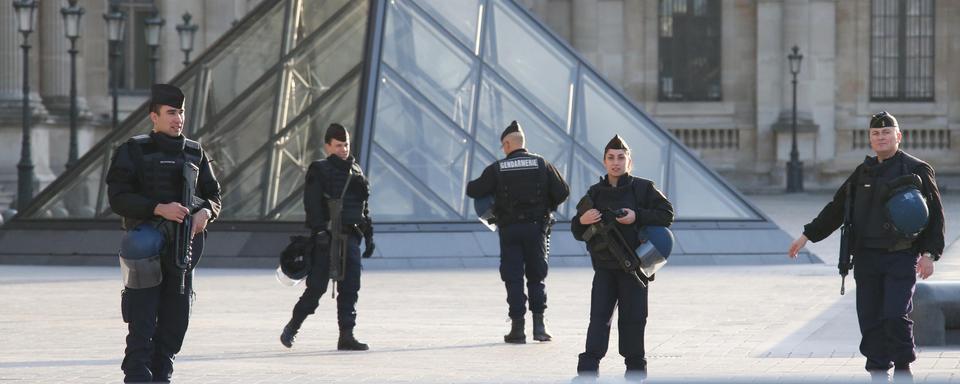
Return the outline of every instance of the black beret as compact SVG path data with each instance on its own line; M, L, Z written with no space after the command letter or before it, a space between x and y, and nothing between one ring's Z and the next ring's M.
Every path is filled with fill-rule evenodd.
M182 91L178 87L167 84L154 84L151 88L151 104L157 104L166 105L174 108L183 109L185 97Z
M629 147L622 139L619 135L615 135L607 144L604 150L604 152L611 149L622 150L629 151Z
M324 142L328 144L330 143L332 139L335 139L342 142L348 142L348 133L346 129L341 125L336 123L332 123L327 129L324 136Z
M895 117L891 114L885 111L875 114L871 117L870 124L869 128L879 128L898 127L898 123Z
M506 136L512 133L514 133L519 132L522 136L523 132L523 131L519 124L515 120L511 122L511 123L503 132L501 135L500 140L503 141Z

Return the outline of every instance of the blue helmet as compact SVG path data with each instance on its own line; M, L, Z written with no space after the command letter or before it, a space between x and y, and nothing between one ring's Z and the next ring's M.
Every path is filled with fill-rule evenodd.
M121 245L120 257L130 260L137 260L146 259L159 256L163 250L165 239L164 235L154 226L147 223L143 223L128 231L124 234Z
M481 197L474 200L474 206L476 214L482 223L492 230L495 230L496 216L495 218L494 209L495 199L493 194Z
M649 278L665 265L673 247L674 239L672 232L666 227L660 226L643 226L638 231L639 238L643 241L637 248L636 253L639 259L639 269L645 276Z
M926 200L920 191L922 180L916 174L909 174L895 179L888 184L889 192L884 207L888 221L897 233L907 239L914 239L925 229L929 221L929 210Z
M668 258L672 251L673 245L675 240L673 235L669 228L661 226L644 226L639 229L639 234L641 238L650 242L664 258Z

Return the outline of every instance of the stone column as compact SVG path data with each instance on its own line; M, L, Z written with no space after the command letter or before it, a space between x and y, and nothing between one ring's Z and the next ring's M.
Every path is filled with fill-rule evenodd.
M755 149L757 158L757 173L769 173L777 166L776 159L776 137L772 129L782 109L784 94L782 90L785 67L786 51L783 47L783 11L784 6L781 0L760 0L757 4L757 24L756 113L756 122L757 136Z
M47 109L59 119L64 117L68 117L70 104L69 95L70 80L69 76L70 62L68 51L70 43L65 36L63 19L60 13L61 1L41 1L39 6L38 35L40 42L37 52L40 58L40 79L39 90Z
M816 28L808 28L809 33L808 48L809 56L805 56L805 61L809 60L804 68L810 77L808 79L809 85L807 102L812 114L814 122L818 125L816 144L817 151L814 157L818 170L820 165L833 160L836 156L836 93L835 89L836 65L836 0L811 0L808 25L816 25Z

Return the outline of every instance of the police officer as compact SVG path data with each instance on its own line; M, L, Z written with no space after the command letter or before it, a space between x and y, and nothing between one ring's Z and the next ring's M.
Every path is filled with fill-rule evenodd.
M116 149L106 179L111 210L123 218L123 228L127 231L120 258L126 275L121 304L123 319L128 325L125 354L121 367L128 382L169 381L173 372L173 358L180 350L188 324L193 295L192 272L202 254L207 224L217 218L221 208L220 187L212 171L209 159L199 143L184 137L184 94L176 87L165 84L152 85L149 115L154 127L151 133L133 137ZM188 215L192 215L192 262L186 269L186 273L177 266L174 256L173 234ZM134 256L135 248L145 249L153 246L137 242L144 233L162 233L155 249L148 250L158 256L155 263L125 264L123 257ZM188 207L182 205L185 161L199 168L195 193L199 205ZM159 277L146 287L136 283L130 276L155 274Z
M869 128L870 146L877 156L869 156L857 167L815 219L804 227L803 233L790 245L789 256L793 259L808 240L816 242L826 238L842 224L845 204L852 204L853 244L855 265L854 273L857 289L857 311L862 337L859 350L867 359L865 367L875 377L885 380L888 371L892 366L897 374L909 375L910 365L916 358L913 341L912 321L907 317L912 310L912 296L918 275L925 280L934 272L933 262L939 259L944 247L944 219L940 197L932 166L898 149L903 136L895 117L885 111L871 116ZM929 220L925 229L916 236L899 233L886 212L885 204L891 192L890 182L899 177L912 174L918 175L921 182L919 190L929 208ZM851 188L852 202L847 201L847 188Z
M500 248L500 275L506 286L509 309L508 315L512 323L510 332L504 336L504 342L521 344L526 342L524 317L527 298L524 294L524 276L526 276L530 310L533 314L533 338L538 341L550 341L552 338L545 326L544 314L547 299L544 282L548 272L547 245L551 222L551 213L569 196L569 188L555 168L541 156L526 151L524 131L515 120L501 134L501 147L507 158L488 165L479 178L468 183L466 191L467 195L475 199L495 194L494 210L499 228Z
M624 271L610 252L597 242L603 241L598 235L586 241L595 273L592 284L590 318L587 334L585 352L580 354L577 369L579 375L589 377L598 375L599 363L607 352L609 339L611 318L615 307L619 307L618 316L620 354L625 358L627 376L645 377L646 368L644 336L648 307L648 289L637 282L634 277ZM621 209L627 214L615 219L616 226L626 242L629 249L636 249L640 242L637 231L643 226L671 226L674 215L672 205L656 187L652 181L631 175L632 163L630 150L626 143L617 135L610 140L604 150L603 161L607 174L588 189L587 194L593 201L595 208L576 215L571 222L571 231L576 240L585 241L584 236L589 226L599 222L613 211Z
M306 226L315 234L331 230L338 230L347 235L345 270L343 279L337 286L337 308L339 331L338 350L360 351L369 349L368 345L360 342L353 336L356 323L356 306L361 279L361 257L360 246L361 238L366 237L366 248L362 257L370 257L374 249L372 241L372 226L368 211L369 184L360 166L350 154L350 140L348 131L339 124L331 124L324 134L324 148L329 157L312 163L307 171L303 198L306 217ZM314 313L321 297L327 290L329 276L330 258L329 249L318 247L312 255L312 268L306 280L306 288L294 307L291 319L284 328L280 337L281 343L288 348L292 347L294 338L306 317ZM331 213L328 206L328 199L337 199L342 196L341 229L328 229Z

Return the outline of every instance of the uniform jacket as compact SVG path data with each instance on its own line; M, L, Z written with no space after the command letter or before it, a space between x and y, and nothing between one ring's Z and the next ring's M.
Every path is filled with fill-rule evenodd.
M530 153L523 147L510 153L504 160L500 160L487 166L478 179L470 181L467 185L466 194L470 197L476 199L496 193L500 190L498 183L498 172L500 163L521 157L530 157L542 162L541 172L545 172L545 185L541 186L544 192L542 196L546 200L541 202L546 211L539 214L544 215L557 209L557 207L565 201L569 195L569 188L556 169L548 162L538 155ZM495 204L499 222L503 219L501 210L504 204L498 200Z
M804 235L813 242L817 242L827 237L843 224L843 215L846 198L846 189L851 186L859 186L853 197L855 203L853 207L855 244L856 248L869 247L871 239L865 239L860 236L864 231L860 227L876 223L870 223L879 219L875 215L883 209L880 197L875 197L871 205L866 205L868 196L856 196L866 184L877 184L900 174L901 167L905 165L908 171L918 175L922 182L921 192L926 199L930 215L927 227L912 244L918 252L929 252L935 255L941 255L944 247L944 216L939 192L936 182L934 170L930 165L902 151L898 151L895 155L881 163L873 156L866 157L863 163L856 168L837 191L832 199L821 211L816 218L804 227Z
M630 248L634 249L639 246L638 229L643 226L651 225L668 227L672 224L674 216L673 206L667 199L656 187L652 181L627 174L619 178L616 187L610 186L607 176L602 177L599 182L590 187L587 193L594 201L595 207L613 209L628 208L634 211L636 215L636 221L629 225L615 223ZM596 252L592 251L594 243L601 240L596 236L587 244L587 248L590 253L594 268L616 269L620 268L614 257L606 252ZM572 234L576 240L584 241L583 236L588 227L580 223L580 213L572 217L571 226Z
M369 183L361 168L351 155L345 160L335 155L330 155L325 159L314 161L309 167L307 172L303 199L306 216L306 226L315 232L327 229L327 225L330 218L327 202L328 198L336 199L340 197L348 177L348 173L353 172L344 200L341 220L343 225L357 225L368 224L369 218L368 199L370 195Z

